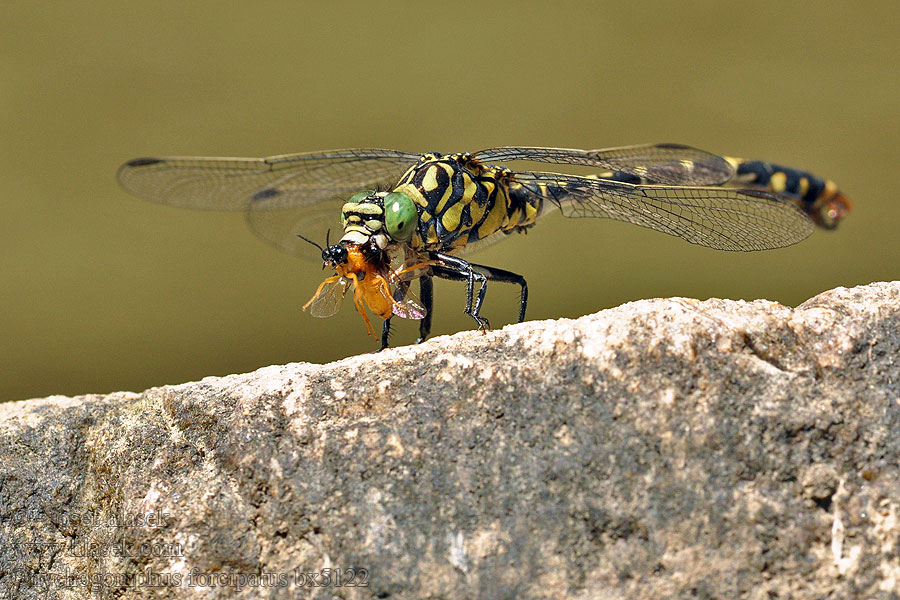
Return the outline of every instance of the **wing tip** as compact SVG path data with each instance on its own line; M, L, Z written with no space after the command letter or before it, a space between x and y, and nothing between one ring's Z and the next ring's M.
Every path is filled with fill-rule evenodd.
M250 201L252 202L269 199L278 196L282 193L279 189L272 187L268 187L260 190L255 193L251 196Z
M683 150L698 150L695 147L680 143L665 142L663 143L659 143L653 144L654 147L662 149Z
M130 160L123 164L122 168L128 168L143 167L152 165L164 162L164 159L155 157L141 157Z

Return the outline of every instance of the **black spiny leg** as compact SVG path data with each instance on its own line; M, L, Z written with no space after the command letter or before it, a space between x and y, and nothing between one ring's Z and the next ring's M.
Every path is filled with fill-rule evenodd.
M381 340L381 346L378 351L384 350L388 347L389 343L388 339L390 332L390 317L385 320L383 326Z
M488 321L479 314L485 296L487 280L517 284L521 287L520 306L518 322L524 321L527 305L528 292L526 280L522 276L512 272L483 265L471 264L459 258L434 252L430 254L433 260L439 260L440 264L432 266L432 275L452 280L468 281L466 313L473 317L479 324L480 330L490 326ZM482 284L473 308L473 287L476 279Z
M432 323L433 303L433 283L431 275L425 275L419 278L419 297L426 312L424 316L420 321L419 332L419 337L415 343L422 343L428 336L430 332Z
M487 277L483 274L474 270L471 264L462 259L438 252L431 252L430 256L432 260L441 261L437 264L432 266L432 275L446 279L467 282L466 303L465 313L473 318L478 324L479 330L489 329L490 325L488 320L479 314L486 290ZM481 285L473 307L474 285L476 279Z
M524 277L512 272L483 265L470 265L474 268L476 268L483 272L487 280L517 284L521 287L520 304L520 310L518 318L518 322L523 322L525 317L528 295L527 283Z

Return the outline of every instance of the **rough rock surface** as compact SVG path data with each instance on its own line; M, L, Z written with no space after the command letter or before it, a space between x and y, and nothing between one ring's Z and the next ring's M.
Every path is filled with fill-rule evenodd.
M33 400L0 406L0 598L171 597L350 598L898 598L900 581L900 281L825 292L793 310L773 302L675 299L643 300L575 320L531 322L488 333L469 332L325 365L294 364L134 393Z

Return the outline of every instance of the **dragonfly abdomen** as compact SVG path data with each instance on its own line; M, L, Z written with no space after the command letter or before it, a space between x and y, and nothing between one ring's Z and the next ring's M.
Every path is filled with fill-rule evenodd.
M806 171L758 160L748 160L730 157L723 157L734 167L734 176L723 185L735 188L755 189L774 193L791 202L806 213L817 225L826 229L833 229L850 209L850 202L838 189L835 183ZM595 178L638 185L651 185L657 182L626 173L617 171L597 174Z

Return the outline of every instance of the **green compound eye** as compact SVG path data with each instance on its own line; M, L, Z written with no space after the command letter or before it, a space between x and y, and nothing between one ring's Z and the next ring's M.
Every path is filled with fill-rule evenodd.
M373 194L373 191L364 191L353 194L347 202L347 203L351 203L355 204L360 202Z
M410 239L416 227L418 216L415 203L409 196L401 192L391 192L384 197L385 225L389 236L395 240L405 241Z

